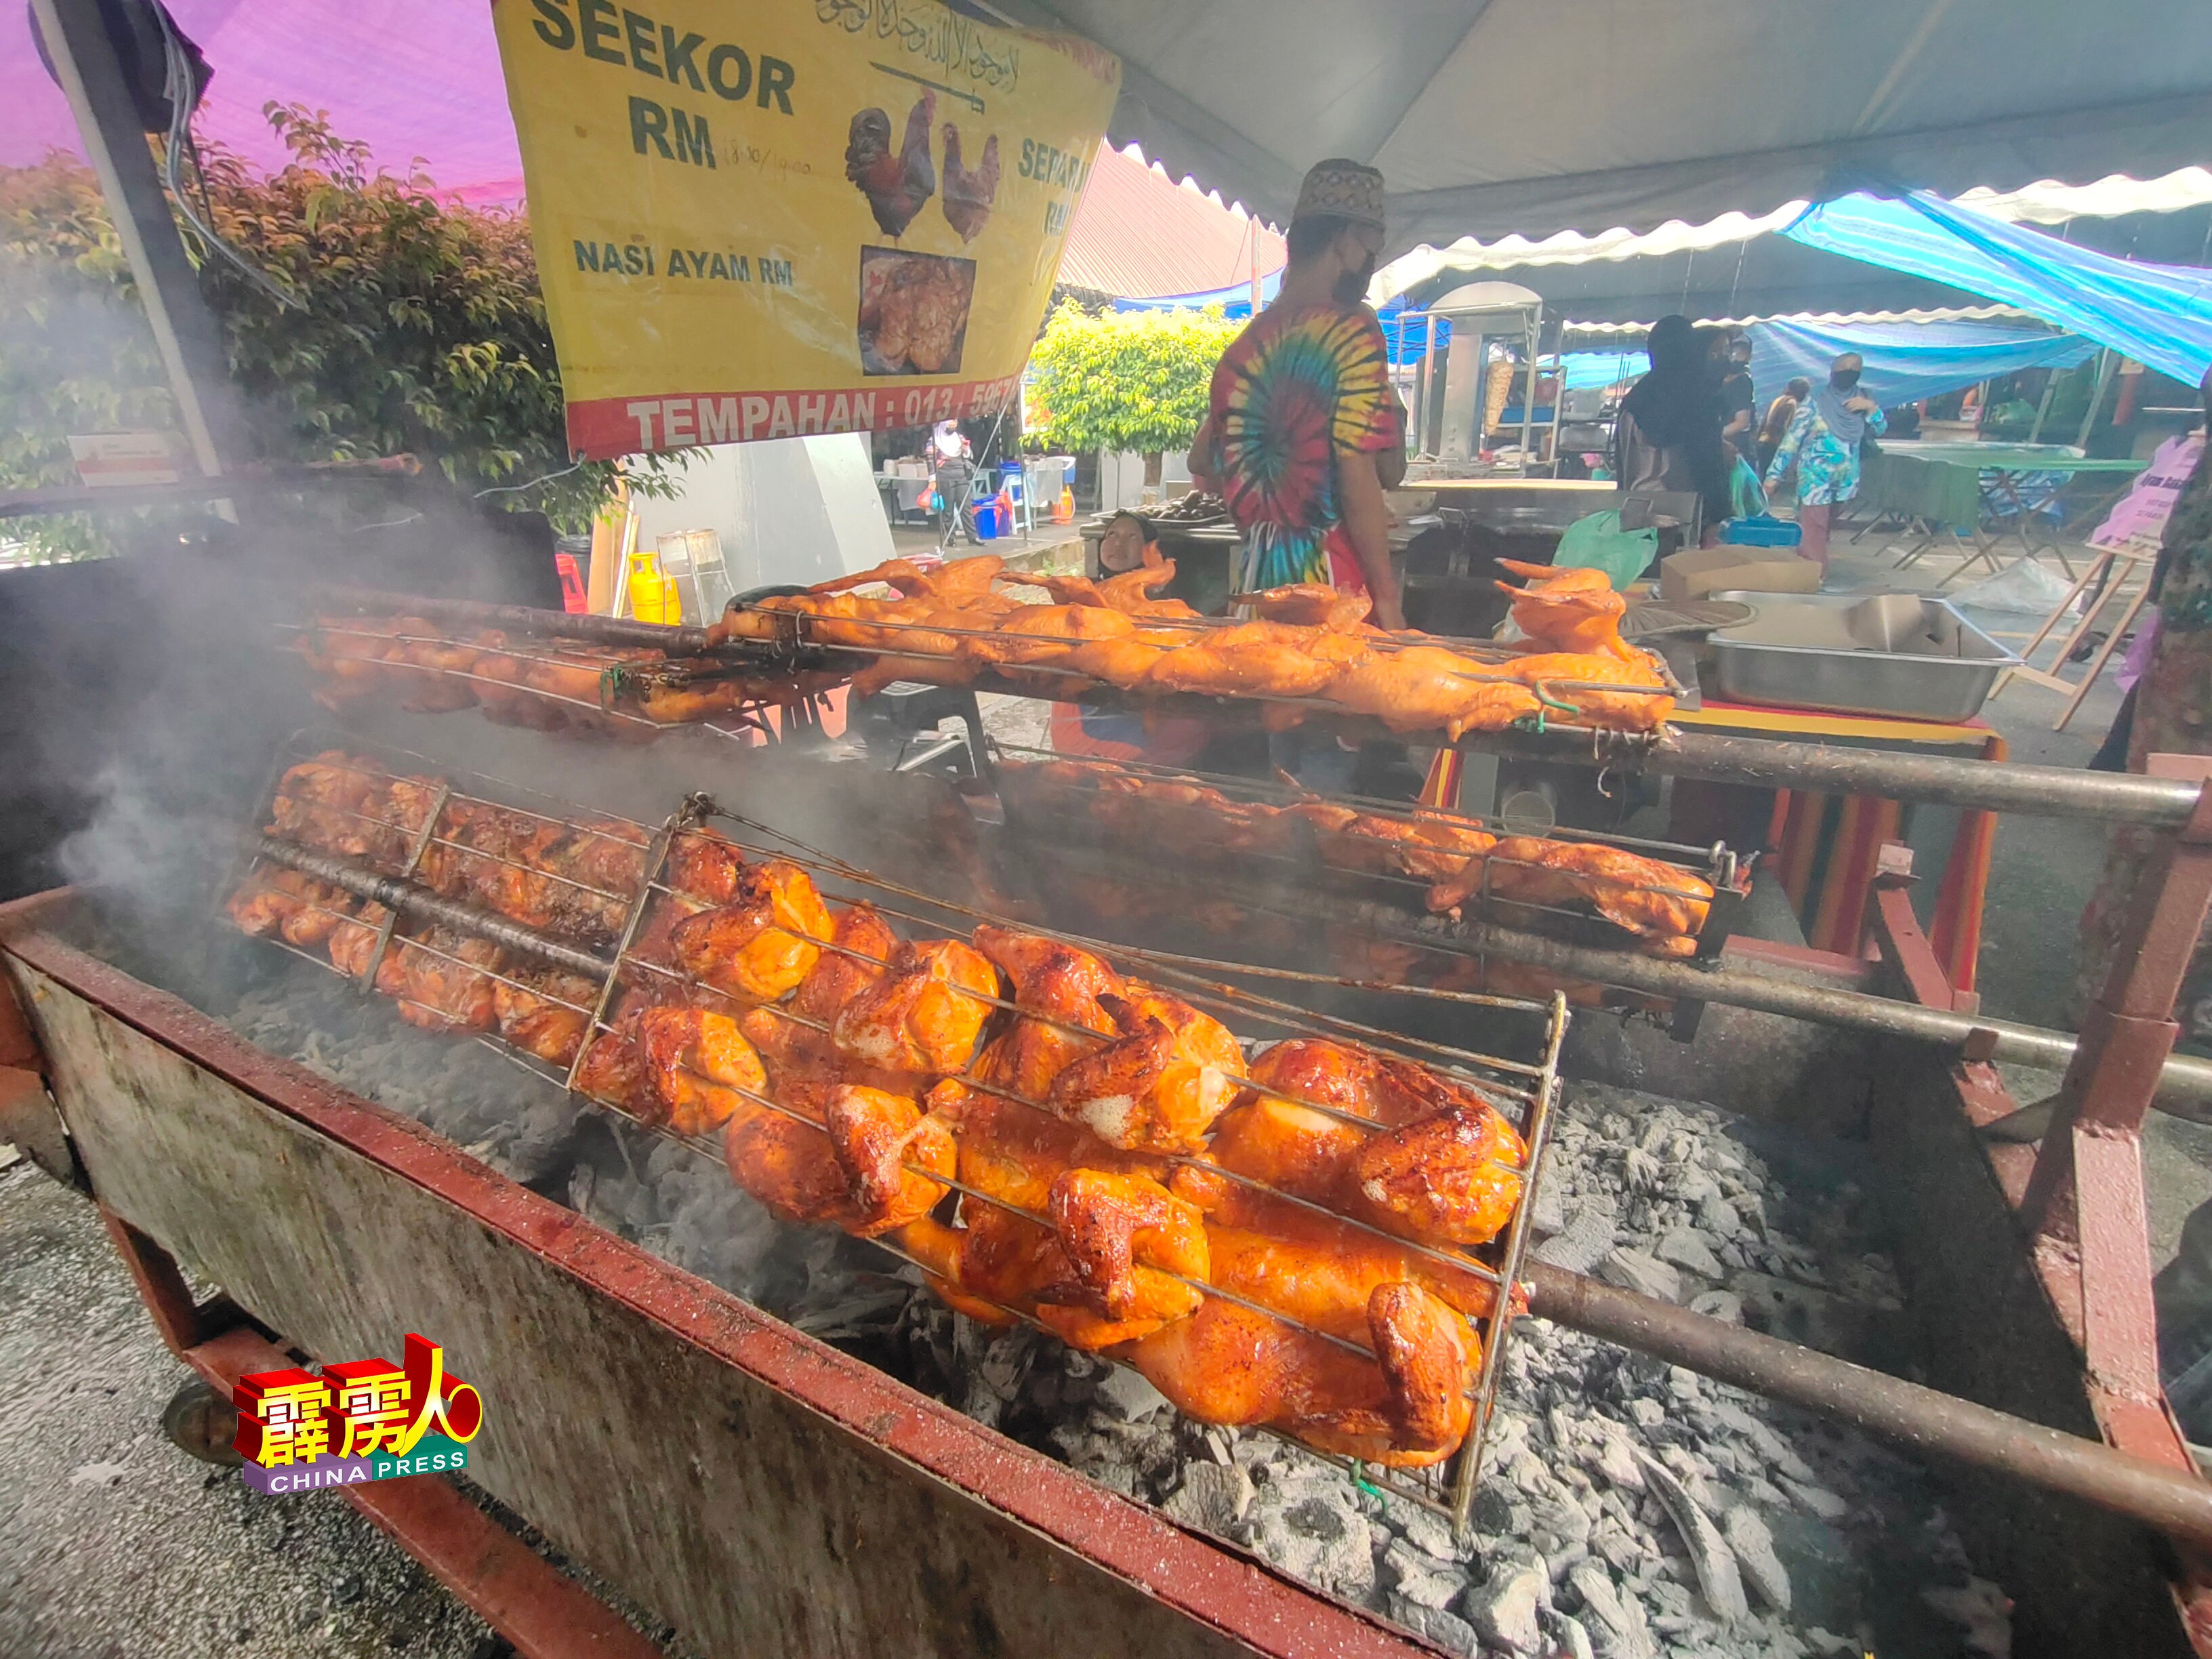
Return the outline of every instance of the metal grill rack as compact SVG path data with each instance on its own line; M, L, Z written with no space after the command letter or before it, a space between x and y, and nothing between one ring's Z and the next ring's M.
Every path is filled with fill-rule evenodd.
M392 912L378 940L377 961L392 942L568 1012L583 1022L586 1037L564 1070L487 1036L478 1039L547 1084L574 1091L590 1042L614 1029L609 1015L623 987L641 981L673 987L686 999L751 1006L636 950L641 927L656 903L690 902L664 878L678 839L707 834L744 857L784 860L806 870L825 896L868 902L906 937L930 937L949 915L969 921L1000 921L863 870L693 795L660 827L596 815L583 822L507 804L518 792L491 781L472 780L468 790L444 782L434 813L416 824L381 818L368 821L398 840L383 858L350 859L264 835L246 875L264 864L295 869ZM1227 981L1255 970L1206 958L1128 949L1037 927L1022 928L1096 953L1228 1024L1242 1042L1296 1036L1358 1042L1475 1087L1516 1124L1527 1149L1521 1200L1505 1234L1478 1252L1413 1242L1309 1200L1276 1191L1273 1196L1492 1286L1493 1312L1469 1321L1483 1340L1468 1436L1449 1461L1408 1472L1353 1464L1355 1476L1466 1525L1498 1389L1550 1118L1559 1095L1558 1060L1567 1023L1566 1003L1392 988L1393 995L1482 1006L1517 1021L1532 1060L1490 1055L1311 1012ZM566 940L430 891L418 878L425 847L457 844L439 829L457 807L503 811L597 835L620 830L641 858L611 950ZM591 1006L394 931L417 921L453 927L596 984ZM716 1137L683 1134L608 1101L580 1097L718 1163L724 1154ZM1205 1294L1232 1301L1370 1358L1364 1345L1311 1328L1215 1285L1185 1280ZM961 1194L961 1202L990 1203L1048 1229L1051 1222L958 1181L911 1164L912 1172ZM1379 1123L1249 1083L1240 1085L1374 1133ZM416 781L393 763L346 761L344 769L385 785ZM766 1095L732 1091L757 1108L820 1126ZM1020 1019L1042 1019L1010 1000L962 992ZM964 1074L966 1086L1041 1109L1040 1103ZM266 941L330 971L345 971L300 946L274 938ZM360 917L305 901L339 927L368 926ZM416 1002L434 1024L455 1012ZM1242 1185L1273 1192L1249 1177L1231 1176ZM878 1238L878 1247L909 1261L894 1243ZM494 861L547 875L511 859ZM495 857L460 845L463 855ZM787 1010L782 1018L816 1024Z

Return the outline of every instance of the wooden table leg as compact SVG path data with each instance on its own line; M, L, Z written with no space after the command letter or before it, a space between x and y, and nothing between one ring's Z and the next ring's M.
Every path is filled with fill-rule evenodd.
M2133 598L2121 618L2092 661L2087 675L2053 726L2053 731L2063 731L2103 672L2105 667L2149 598L2150 584L2147 581Z

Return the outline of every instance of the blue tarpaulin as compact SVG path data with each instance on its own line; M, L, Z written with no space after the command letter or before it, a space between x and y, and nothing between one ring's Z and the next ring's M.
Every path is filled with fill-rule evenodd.
M1649 370L1649 359L1643 351L1588 351L1564 353L1561 362L1565 388L1569 391L1607 387L1640 377Z
M1138 299L1117 298L1113 304L1116 311L1218 307L1231 319L1248 319L1252 312L1250 286L1248 282L1210 292ZM1279 269L1262 276L1261 297L1263 307L1278 296L1283 273Z
M2069 244L2030 227L1992 219L1926 192L1917 191L1896 200L1856 193L1812 207L1780 233L1793 241L1879 266L1917 275L2008 305L2194 386L2212 365L2212 270L2126 261Z
M1972 323L1829 324L1784 319L1752 325L1748 331L1753 345L1752 375L1761 412L1792 377L1802 376L1817 386L1826 380L1834 357L1855 351L1865 360L1862 386L1882 407L1895 407L2032 368L2075 366L2095 352L2094 344L2078 337L2012 325Z

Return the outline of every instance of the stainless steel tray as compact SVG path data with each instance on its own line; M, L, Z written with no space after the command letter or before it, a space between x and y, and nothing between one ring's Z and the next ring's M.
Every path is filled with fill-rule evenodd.
M1945 600L1907 593L1805 595L1731 591L1709 596L1751 605L1756 613L1750 620L1712 633L1717 695L1726 700L1855 714L1961 722L1977 714L1999 677L2021 660L1972 624Z

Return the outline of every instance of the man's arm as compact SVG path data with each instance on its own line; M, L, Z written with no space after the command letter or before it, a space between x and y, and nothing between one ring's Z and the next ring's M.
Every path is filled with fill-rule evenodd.
M1384 490L1395 489L1402 484L1406 475L1410 445L1408 413L1403 401L1393 389L1390 394L1400 437L1398 443L1376 453L1378 476Z
M1188 467L1194 488L1209 494L1221 495L1218 430L1215 416L1211 412L1201 424L1187 458Z
M1379 471L1377 453L1353 452L1340 453L1336 461L1337 486L1345 530L1357 556L1374 605L1369 620L1384 629L1401 629L1407 626L1390 562L1388 512Z

